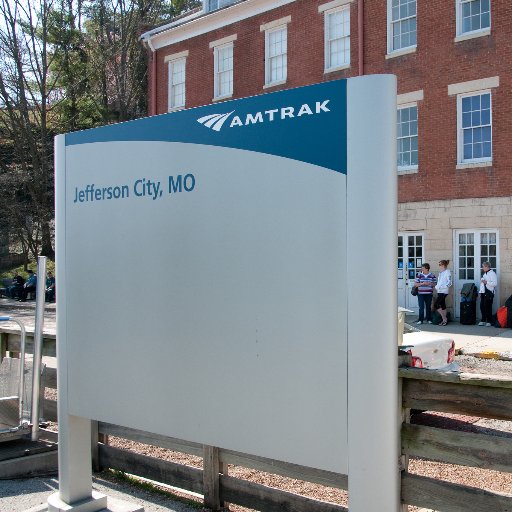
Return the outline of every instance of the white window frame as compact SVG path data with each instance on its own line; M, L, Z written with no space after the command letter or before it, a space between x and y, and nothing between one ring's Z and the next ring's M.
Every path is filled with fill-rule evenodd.
M417 47L417 43L409 46L398 49L393 49L393 23L397 23L392 21L392 0L387 0L387 30L388 48L388 52L385 58L391 58L407 54L416 52ZM418 25L417 0L416 3L416 34L418 34ZM417 42L417 36L416 39Z
M287 79L287 73L288 61L287 57L288 53L288 29L287 24L291 18L290 17L278 25L275 22L259 27L265 31L265 81L264 88L277 86L286 83ZM270 49L269 41L271 33L277 32L285 29L287 39L286 52L280 55L286 55L286 65L284 69L284 78L279 80L270 81L271 75L271 61L269 53Z
M419 168L419 164L406 166L399 166L397 160L397 168L398 174L404 174L417 173ZM418 102L409 102L411 103L397 104L397 111L407 108L416 107L417 113L417 117L418 135L417 133L418 142L419 144L419 117ZM397 156L398 154L398 142L399 138L397 132ZM418 163L419 161L419 148L418 150Z
M351 60L350 55L351 34L350 19L350 5L345 5L330 9L324 11L324 73L327 73L349 68ZM349 47L349 52L348 61L336 66L332 66L330 60L331 57L330 52L330 42L331 42L329 30L329 16L339 12L344 12L348 15L349 21L349 25L348 34L343 35L341 39L348 39Z
M185 108L186 102L186 61L188 53L187 51L187 55L176 56L176 58L172 58L167 60L168 66L168 112L178 110ZM174 100L173 87L178 84L172 84L174 67L179 63L183 63L184 73L183 88L184 86L183 99L183 103L178 105L174 104Z
M399 95L397 97L397 111L402 108L416 106L418 113L418 143L419 141L419 102L424 100L424 90L417 90ZM397 164L397 175L419 173L419 152L418 154L418 165L414 166L400 167L399 168ZM397 140L398 142L398 135Z
M493 157L493 137L492 133L493 127L493 106L492 89L486 89L484 90L479 90L462 93L457 95L457 163L458 161L457 169L463 169L473 167L480 167L491 166ZM464 159L464 147L462 119L462 102L463 98L475 96L485 94L490 94L490 116L491 138L491 156L482 158Z
M234 76L234 63L233 59L234 55L234 45L232 41L226 43L217 45L213 47L214 55L214 94L213 101L220 100L230 98L233 96ZM231 89L228 93L222 94L220 92L220 84L219 77L220 73L218 69L219 57L219 53L223 50L227 49L231 49L231 54L232 66L230 70L231 76Z
M467 0L455 0L456 16L456 33L455 42L463 41L469 39L486 36L491 33L492 19L492 0L489 0L490 4L489 17L489 27L487 27L476 30L464 32L463 29L462 17L463 5Z

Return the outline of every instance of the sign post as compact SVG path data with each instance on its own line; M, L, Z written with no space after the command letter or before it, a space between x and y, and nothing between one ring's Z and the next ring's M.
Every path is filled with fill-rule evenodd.
M391 76L373 76L325 83L59 136L56 143L57 249L59 292L59 421L64 449L58 462L68 475L61 479L58 498L69 505L84 499L100 509L105 505L91 494L90 456L86 452L91 419L348 475L351 512L399 510L396 338L396 182L396 79ZM216 420L220 411L231 415L228 424ZM377 308L374 303L377 290L383 297Z

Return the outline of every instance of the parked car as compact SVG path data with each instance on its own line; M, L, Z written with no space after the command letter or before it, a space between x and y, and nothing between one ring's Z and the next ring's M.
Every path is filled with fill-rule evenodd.
M455 349L455 342L450 336L445 334L422 331L406 323L405 322L405 314L410 311L399 307L398 316L399 333L398 338L399 351L403 354L409 354L411 358L410 363L411 367L447 371L458 371L458 364L454 363Z

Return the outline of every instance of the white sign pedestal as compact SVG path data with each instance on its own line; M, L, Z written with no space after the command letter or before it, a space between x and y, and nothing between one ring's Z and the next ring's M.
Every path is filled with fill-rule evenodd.
M388 75L340 80L202 107L56 137L56 192L58 311L59 425L62 432L60 499L66 503L91 499L90 419L184 440L348 475L351 512L397 512L399 508L399 442L396 337L396 238L397 234L396 121L396 78ZM219 411L230 416L230 422L217 422Z

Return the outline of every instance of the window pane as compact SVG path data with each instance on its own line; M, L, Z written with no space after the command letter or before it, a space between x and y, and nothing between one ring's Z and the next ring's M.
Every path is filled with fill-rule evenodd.
M326 69L342 66L350 63L350 23L349 10L345 7L344 9L332 12L327 14L325 26L327 47L326 52L326 61L325 65Z
M466 32L475 31L490 27L490 0L461 0L461 7L459 13L461 17L461 23L462 33Z
M491 159L492 155L491 140L492 133L490 96L489 92L484 94L478 94L462 98L461 104L462 112L462 123L461 130L463 149L462 147L463 161L478 159Z
M404 167L417 166L418 162L418 145L417 106L400 108L397 113L398 124L397 127L397 159L398 167Z
M287 28L286 27L266 33L267 34L267 83L286 80L287 64L287 60L286 56L287 50Z
M228 46L215 49L216 55L215 86L215 96L218 97L231 95L233 91L233 45Z
M416 44L416 0L400 0L392 3L391 18L391 25L390 29L392 36L392 50L396 50L412 46Z

